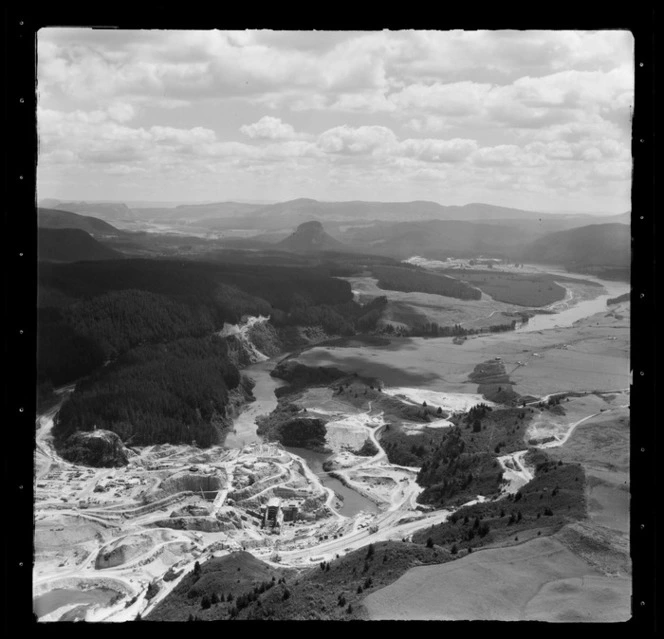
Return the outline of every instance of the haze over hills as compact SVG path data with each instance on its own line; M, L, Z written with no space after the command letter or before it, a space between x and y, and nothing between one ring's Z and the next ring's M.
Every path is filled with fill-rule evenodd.
M38 227L43 228L59 229L66 228L77 228L87 232L94 236L104 237L109 236L119 236L125 233L103 220L90 216L82 215L68 211L58 209L38 208Z
M67 262L123 259L123 255L99 242L88 233L78 228L38 228L38 260L43 261Z
M121 221L128 222L134 220L136 217L135 213L125 204L121 203L116 203L100 202L94 203L82 201L80 202L70 202L58 203L54 208L90 216L96 216L108 222L116 222Z
M583 268L602 266L629 269L631 259L631 234L630 227L624 224L594 224L564 231L548 234L531 242L522 252L522 259L545 263L560 264L571 270Z
M398 202L369 202L365 201L323 202L307 198L271 204L243 201L173 204L166 206L159 203L142 202L135 208L116 202L67 202L50 199L41 201L42 206L96 216L109 222L126 224L133 227L141 223L177 224L185 227L196 226L207 229L250 229L268 232L289 229L312 219L318 219L326 223L365 224L379 221L388 222L402 222L408 220L455 220L513 224L518 221L545 225L547 230L557 230L591 223L628 222L629 214L619 216L599 216L587 214L552 214L477 203L460 206L447 206L428 201Z
M327 207L332 211L343 211L343 205L359 206L367 211L382 205L378 203L323 203L302 199L289 203L265 207L234 202L188 205L169 209L170 219L163 219L147 233L131 233L119 229L100 218L119 215L135 215L136 211L119 204L96 204L100 217L93 217L58 208L37 210L40 228L84 230L98 239L109 241L112 248L135 255L174 255L180 245L189 255L203 257L209 251L218 251L214 259L224 259L220 248L260 251L283 251L293 253L311 253L328 251L379 255L402 260L416 255L432 259L484 256L517 261L557 264L569 269L606 268L628 270L630 257L629 225L620 223L603 223L605 218L553 215L540 217L482 220L412 219L408 221L367 220L352 224L339 219L322 222L309 216L309 211ZM489 216L521 214L535 216L540 214L483 205L470 205L466 207L446 207L450 210L470 209ZM73 259L102 259L98 247L94 249L86 237L82 258L80 251L71 245ZM267 216L268 209L275 215L285 214L306 220L282 229L287 220ZM52 254L52 259L70 260L63 245ZM247 235L235 235L235 229L253 225L255 229ZM410 207L421 203L387 204L389 214L401 206ZM222 219L214 217L219 211L219 205L230 216ZM608 219L629 220L629 212ZM141 232L140 224L133 221L128 228ZM75 208L87 210L86 203L70 203ZM197 224L208 225L208 232L201 233ZM217 224L220 235L208 234ZM425 211L438 204L425 202ZM142 209L140 213L152 215L152 209ZM596 223L578 226L589 219Z

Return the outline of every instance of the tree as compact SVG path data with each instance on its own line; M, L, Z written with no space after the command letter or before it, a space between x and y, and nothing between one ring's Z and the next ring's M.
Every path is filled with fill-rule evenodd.
M373 556L375 551L374 550L374 546L373 544L369 544L366 557L367 559L371 559Z
M282 600L285 601L289 599L291 595L290 591L287 589L285 589L282 598Z
M219 602L219 597L217 593L215 591L212 595L210 600L211 604L218 604Z
M351 614L353 611L352 605L349 603L347 608L346 610L347 614Z
M211 606L211 601L210 599L207 595L202 598L201 603L201 608L204 609L209 609Z
M433 540L430 536L427 540L426 545L427 548L433 548L434 544Z
M456 544L453 544L453 545L450 550L451 554L456 555L458 552L458 548Z
M442 415L443 411L442 412L442 407L438 407L437 411L437 415Z
M476 419L473 423L473 432L476 433L481 431L481 423L479 419Z

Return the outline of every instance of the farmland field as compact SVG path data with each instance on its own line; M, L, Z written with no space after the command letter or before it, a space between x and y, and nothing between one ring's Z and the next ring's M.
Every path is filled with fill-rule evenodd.
M554 281L552 276L543 274L527 274L455 269L453 270L440 270L439 272L467 283L478 288L495 300L520 306L537 307L545 306L565 298L565 288Z
M296 359L307 366L331 366L369 377L377 377L389 386L416 386L425 389L447 392L476 392L477 385L468 381L468 376L477 364L493 357L501 357L507 373L515 385L513 390L522 395L542 396L546 394L576 390L615 390L628 388L630 382L629 361L629 321L595 316L577 322L573 327L551 329L546 331L526 333L511 332L470 337L463 345L455 345L451 338L392 338L389 346L349 349L321 346L304 351ZM607 329L615 340L607 340Z
M610 578L573 553L555 537L543 537L510 547L480 550L447 564L413 568L394 583L368 596L363 602L370 619L482 620L601 621L625 621L630 615L631 581L625 576Z

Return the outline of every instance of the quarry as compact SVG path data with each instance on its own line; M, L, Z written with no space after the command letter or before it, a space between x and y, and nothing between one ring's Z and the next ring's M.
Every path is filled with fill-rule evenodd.
M380 438L391 422L374 401L341 396L333 385L304 388L296 403L299 410L326 422L326 454L288 447L274 441L263 441L255 435L255 408L248 423L236 419L238 430L226 444L204 448L169 444L121 449L127 464L102 468L70 463L55 453L51 432L57 406L38 417L36 447L34 605L39 620L124 621L148 614L197 563L244 549L269 565L307 569L314 563L329 561L373 542L409 539L417 531L448 521L452 509L433 510L416 502L423 489L416 481L420 468L389 463ZM588 317L571 326L542 331L471 337L461 348L450 338L400 340L399 370L393 368L395 346L323 347L306 350L297 360L313 366L330 365L384 380L381 390L385 400L390 398L414 409L425 404L441 410L426 423L404 419L399 426L406 435L451 428L454 419L480 403L496 407L467 376L486 357L504 367L536 413L524 436L522 449L497 457L504 479L498 500L512 496L534 476L525 454L532 447L561 452L587 424L625 414L629 404L626 358L629 330L619 313L629 311L626 303L608 313ZM262 413L276 407L274 389L284 383L269 376L275 363L257 355L251 347L256 365L245 370L255 383L253 391ZM623 512L624 503L616 500L610 469L595 469L594 503L608 503L613 514ZM389 618L390 599L375 595L368 606L373 618ZM568 392L564 416L541 408L555 393ZM226 333L248 341L248 328L268 318L252 318L244 327L225 327ZM599 323L610 328L610 337L598 338L594 327ZM575 559L568 558L577 576L586 569ZM479 494L467 504L482 503L486 498ZM104 431L92 431L93 438L104 439ZM365 445L370 454L358 454ZM586 373L597 370L595 379Z

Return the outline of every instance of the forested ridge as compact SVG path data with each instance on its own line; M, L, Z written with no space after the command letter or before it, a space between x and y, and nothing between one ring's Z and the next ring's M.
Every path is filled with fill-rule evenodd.
M159 260L125 260L118 262L40 265L39 281L41 306L38 311L38 395L43 398L56 386L81 379L60 412L54 433L62 449L66 438L76 430L109 429L136 445L195 442L204 446L215 443L229 404L229 391L239 388L240 376L225 340L212 335L227 323L238 323L244 315L269 315L274 327L287 331L299 326L320 326L329 334L348 335L374 329L387 300L381 297L363 306L353 301L349 284L315 269L304 269Z
M124 441L136 445L171 443L191 443L194 439L200 446L208 446L217 442L218 430L227 414L229 392L240 385L240 373L228 359L228 346L224 340L215 335L202 338L187 338L162 345L152 345L135 348L79 383L75 391L63 405L57 417L54 428L55 442L62 442L75 431L89 431L96 427L116 432Z

